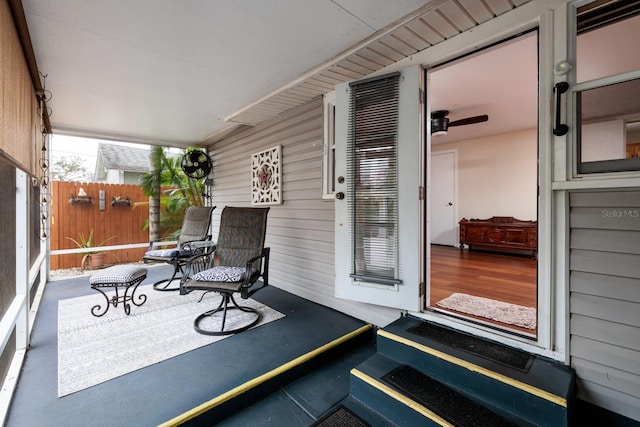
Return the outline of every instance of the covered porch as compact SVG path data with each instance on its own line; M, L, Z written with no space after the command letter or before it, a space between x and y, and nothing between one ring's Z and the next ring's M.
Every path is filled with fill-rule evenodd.
M284 314L284 318L68 395L58 398L58 301L93 293L87 275L47 283L34 326L31 343L6 421L7 426L39 425L94 426L133 425L139 426L174 425L189 421L207 425L251 404L272 393L264 401L227 419L223 425L308 425L349 394L349 370L370 356L375 350L372 327L364 322L270 286L256 294L254 299ZM150 284L170 274L172 266L163 265L148 267L149 274L143 284ZM203 410L212 412L198 419L197 409ZM152 290L146 294L150 300L161 293ZM224 403L231 391L233 404ZM122 309L112 307L106 316Z
M295 373L281 383L269 382L263 400L225 420L232 425L263 424L309 425L349 392L350 369L374 351L368 332L413 316L480 339L493 339L515 351L523 350L577 370L579 416L602 425L634 425L638 419L637 322L637 220L611 221L621 205L634 215L640 198L638 168L600 180L579 180L573 163L578 125L576 95L590 88L571 68L579 33L575 26L587 2L520 0L475 2L456 0L402 1L402 7L391 8L382 1L365 4L333 0L318 3L316 14L295 1L244 9L234 3L217 10L211 2L203 10L171 2L152 8L145 4L113 8L102 2L75 8L73 3L7 0L1 10L6 29L1 51L8 54L3 77L7 123L0 148L6 219L2 328L5 384L0 400L6 425L173 425L194 420L194 408L237 411L217 403L255 379L289 366ZM263 152L277 153L283 179L269 221L266 245L272 247L271 287L255 298L287 315L284 319L60 398L57 392L57 302L90 292L86 278L45 284L49 272L47 235L50 224L70 219L52 217L48 197L50 141L54 135L78 136L182 148L197 146L208 152L215 165L207 190L217 208L252 204L256 169L249 163ZM492 126L514 123L489 109L490 95L476 102L454 96L467 80L475 88L459 92L473 95L481 84L475 77L457 79L452 88L443 88L445 105L429 92L427 68L443 66L524 33L536 35L538 65L528 69L537 75L536 125L521 132L535 137L540 246L535 299L539 323L535 340L432 312L428 306L430 288L428 171L431 110L456 107L463 118L486 113L492 120L456 133L467 140L517 132ZM365 289L345 270L346 204L354 194L344 190L348 85L399 71L403 95L396 111L407 133L400 140L405 185L400 186L401 211L409 218L398 218L404 246L398 255L403 282L401 298L374 283ZM639 79L638 62L625 71L617 70L599 78L598 85ZM307 356L336 343L337 365L308 364ZM569 135L552 132L561 104L566 107ZM363 340L352 354L342 343L356 331ZM554 83L570 82L571 96L554 97ZM597 420L593 413L626 417L621 424ZM421 365L431 375L441 361L431 360ZM219 229L219 211L213 213L212 230ZM32 304L43 286L41 304ZM309 377L297 376L313 367ZM503 87L493 94L512 93ZM500 109L513 114L517 108Z
M59 305L62 300L92 294L87 275L48 282L45 287L32 336L32 346L24 363L5 425L10 426L36 425L95 426L131 425L142 426L235 426L258 425L312 426L359 425L392 426L401 421L411 425L433 422L452 425L526 425L536 419L544 425L567 425L572 402L572 372L560 364L508 349L502 345L459 334L409 316L402 316L384 328L378 329L369 324L272 286L256 294L254 299L286 316L280 319L63 396L59 396ZM440 375L465 377L461 384L435 387L436 395L424 394L432 381L411 366L433 366ZM170 265L149 266L145 285L170 275ZM147 287L144 291L150 300L166 294ZM112 315L122 307L112 307L104 317ZM114 358L114 354L101 354L100 359ZM140 307L133 307L129 321ZM85 317L92 319L88 305ZM173 298L187 298L174 292Z

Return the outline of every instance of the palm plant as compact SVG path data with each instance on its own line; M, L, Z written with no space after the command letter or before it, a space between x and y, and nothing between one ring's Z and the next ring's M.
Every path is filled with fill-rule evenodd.
M140 178L140 184L143 190L150 198L150 218L143 224L143 228L150 228L150 240L156 240L162 237L170 237L179 235L185 209L189 206L204 206L204 183L200 180L194 180L186 176L180 167L180 157L167 156L165 149L160 148L152 150L150 158L151 170ZM159 234L154 236L152 232L152 221L156 221L152 215L152 202L156 202L159 215L156 223ZM154 199L154 194L158 196Z

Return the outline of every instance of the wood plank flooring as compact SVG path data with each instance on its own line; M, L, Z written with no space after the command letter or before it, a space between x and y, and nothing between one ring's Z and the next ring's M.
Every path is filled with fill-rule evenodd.
M466 250L461 251L457 248L437 245L431 245L431 272L430 307L434 307L437 302L457 292L492 299L523 306L537 308L537 262L533 257ZM524 332L531 333L531 330L509 327ZM496 322L491 322L498 325L503 326Z

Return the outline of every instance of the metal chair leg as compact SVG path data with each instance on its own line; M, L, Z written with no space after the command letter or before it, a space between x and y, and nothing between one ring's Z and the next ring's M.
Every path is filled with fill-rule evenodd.
M254 308L238 305L232 294L222 294L222 300L217 308L210 310L199 315L194 321L194 329L199 333L207 335L219 336L228 335L244 331L250 328L259 322L261 318L260 313ZM227 314L227 310L238 310L247 313L253 314L256 317L248 323L235 329L225 330ZM203 320L214 315L222 311L222 320L220 330L216 331L208 330L201 327L200 324ZM230 301L232 305L228 305Z

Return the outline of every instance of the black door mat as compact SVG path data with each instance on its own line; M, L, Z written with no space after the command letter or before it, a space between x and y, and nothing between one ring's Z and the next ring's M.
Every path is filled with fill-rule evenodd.
M420 323L408 329L408 332L437 341L441 343L476 355L524 372L528 372L533 361L532 356L526 352L493 342L474 337L473 336L441 327L425 322Z
M320 418L314 423L313 422L312 427L336 427L340 426L349 427L370 427L370 424L363 420L343 405L338 405L329 412Z
M412 399L451 423L459 427L491 426L496 427L517 426L515 424L459 393L447 386L427 376L407 365L403 365L386 374L382 379L399 390Z

